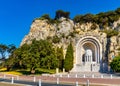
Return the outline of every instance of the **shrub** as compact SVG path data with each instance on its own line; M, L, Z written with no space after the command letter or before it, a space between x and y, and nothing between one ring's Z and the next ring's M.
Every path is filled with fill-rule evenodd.
M103 33L104 31L107 35L107 38L109 38L113 36L117 36L119 32L115 30L109 29L111 30L104 30Z
M66 12L62 10L58 10L57 12L56 10L56 14L55 19L58 19L62 17L69 18L70 12Z
M53 43L59 43L60 42L60 38L57 36L53 36L53 40L52 38Z
M116 72L120 72L120 56L118 56L114 58L110 64L111 69Z
M94 30L98 27L97 26L94 22L91 27L92 30Z

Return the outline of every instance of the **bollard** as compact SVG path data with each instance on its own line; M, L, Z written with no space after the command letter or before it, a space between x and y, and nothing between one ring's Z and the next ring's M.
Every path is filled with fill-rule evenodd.
M103 75L101 75L101 78L103 78Z
M14 77L12 77L11 84L15 83L14 82Z
M17 76L17 80L19 80L19 76Z
M112 80L112 73L110 76Z
M76 86L78 86L78 82L76 82Z
M55 77L54 73L53 76L54 77Z
M78 78L77 73L75 77L77 78L77 76Z
M94 78L94 74L92 74L92 78Z
M86 86L89 86L89 80L87 80Z
M70 77L68 73L68 79Z
M36 77L34 77L33 79L34 83L36 81Z
M85 78L85 73L83 77Z
M39 79L39 86L41 86L41 79Z
M5 79L6 77L5 73L3 78Z
M59 78L57 78L57 84L59 84Z
M62 77L62 74L60 74L60 77Z

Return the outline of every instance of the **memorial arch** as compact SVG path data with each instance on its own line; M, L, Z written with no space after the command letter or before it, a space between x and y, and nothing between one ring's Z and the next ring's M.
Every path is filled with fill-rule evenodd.
M84 72L82 71L90 72L90 71L94 72L98 72L102 70L102 56L103 58L102 44L98 38L93 36L85 36L81 37L78 41L76 45L76 49L74 62L74 66L72 70L72 71L77 72Z

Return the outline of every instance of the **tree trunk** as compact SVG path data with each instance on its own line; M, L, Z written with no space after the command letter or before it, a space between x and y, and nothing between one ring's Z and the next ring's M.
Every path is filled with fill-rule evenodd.
M31 72L31 74L35 74L35 69L32 69Z
M9 66L6 67L8 72L9 70L10 72L11 67Z

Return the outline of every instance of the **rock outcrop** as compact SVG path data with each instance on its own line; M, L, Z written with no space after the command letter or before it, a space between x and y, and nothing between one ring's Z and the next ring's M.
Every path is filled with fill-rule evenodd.
M53 43L54 46L58 46L61 47L62 45L65 53L67 46L71 41L74 44L72 45L76 45L81 36L91 35L94 36L100 40L100 41L103 45L103 47L104 51L108 51L105 53L109 54L105 56L109 56L110 60L115 56L118 55L120 47L120 32L118 35L114 36L111 37L109 41L107 41L108 37L107 39L107 34L103 32L100 28L98 24L88 23L78 24L80 23L74 23L73 20L67 19L62 17L62 18L59 19L59 23L55 23L53 24L49 23L47 19L43 20L38 19L34 20L34 21L31 26L30 31L23 39L20 46L21 46L26 43L29 44L31 43L33 39L39 40L42 39L46 39L51 38L51 39L55 36L57 36L60 40L61 41L57 43ZM112 30L113 29L114 29L118 31L120 31L120 20L113 22ZM107 29L109 29L112 27L107 27ZM74 49L75 51L75 46Z

